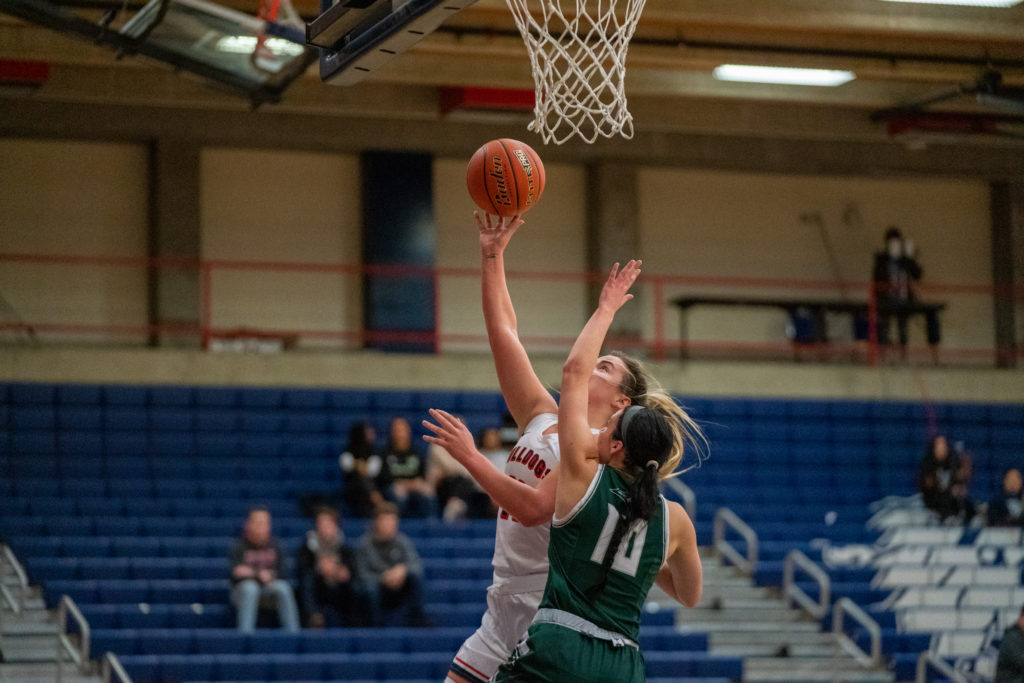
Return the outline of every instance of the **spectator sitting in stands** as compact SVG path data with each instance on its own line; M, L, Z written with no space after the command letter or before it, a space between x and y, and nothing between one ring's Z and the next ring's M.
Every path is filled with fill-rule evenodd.
M1022 493L1022 476L1018 469L1013 468L1007 471L1003 478L1001 490L990 502L988 508L988 523L991 526L1012 527L1021 526L1024 521L1024 503Z
M347 450L338 458L343 475L344 485L343 494L344 500L352 516L360 518L371 518L375 506L384 500L377 488L375 479L380 473L382 462L380 456L374 453L374 444L376 440L376 433L372 425L366 422L358 422L350 428Z
M503 471L507 461L510 449L503 444L502 439L502 433L500 429L492 427L488 427L483 429L478 436L478 444L480 452L498 469Z
M493 517L497 512L489 497L470 476L467 470L441 446L435 443L428 446L428 460L426 477L428 482L437 492L436 499L442 510L442 517L447 522L452 522L466 517L481 518Z
M315 528L307 532L305 541L297 553L297 570L301 611L304 623L310 628L322 628L326 626L368 626L365 600L358 590L354 550L345 544L337 512L331 508L323 507L318 510L314 518Z
M974 515L974 505L966 496L965 484L961 479L962 470L956 456L950 452L946 436L939 435L931 439L919 466L918 487L926 506L937 513L943 521L956 519L964 523L969 522Z
M1003 634L998 653L994 683L1024 683L1024 607L1021 611L1015 624L1008 628Z
M414 449L411 428L406 418L393 418L390 425L390 433L380 473L377 478L378 489L388 498L398 504L400 513L405 517L423 518L433 516L436 505L435 492L425 478L425 462Z
M390 612L404 607L407 611L407 625L421 627L430 625L424 611L422 593L422 562L411 540L399 531L399 519L397 505L385 502L376 509L371 529L361 538L356 551L358 571L369 597L371 621L375 625L383 625L385 611Z
M250 632L255 629L259 608L264 604L273 601L281 627L286 631L295 632L299 631L299 618L291 585L282 578L284 556L280 544L271 535L271 514L266 507L254 507L250 511L245 524L242 538L236 541L230 550L231 576L233 585L231 599L237 610L237 626L240 631Z

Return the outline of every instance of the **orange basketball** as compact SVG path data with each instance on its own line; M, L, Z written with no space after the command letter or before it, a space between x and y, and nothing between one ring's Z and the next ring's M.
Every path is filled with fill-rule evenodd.
M525 143L507 138L489 141L477 150L469 161L467 169L467 186L474 203L482 210L490 214L506 217L524 213L535 206L542 194L545 184L545 173L542 161L533 149Z

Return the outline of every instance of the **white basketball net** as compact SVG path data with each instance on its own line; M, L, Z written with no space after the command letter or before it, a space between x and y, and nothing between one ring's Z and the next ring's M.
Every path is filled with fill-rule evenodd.
M535 85L535 118L527 128L541 135L544 143L562 144L574 136L592 144L599 136L633 138L632 117L628 110L624 84L627 50L646 0L626 0L620 15L616 14L616 0L540 0L542 15L536 18L529 12L527 0L506 0L526 45L530 57Z

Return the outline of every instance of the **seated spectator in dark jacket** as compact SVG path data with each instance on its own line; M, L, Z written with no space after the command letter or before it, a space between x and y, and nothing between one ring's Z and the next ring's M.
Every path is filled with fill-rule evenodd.
M946 436L938 435L931 440L919 467L918 486L926 506L937 513L941 519L957 518L966 523L974 516L974 505L966 496L965 482L961 481L962 469L955 454L951 453Z
M429 626L423 607L422 586L422 562L411 540L399 531L399 519L397 507L389 502L378 507L370 529L360 540L356 552L358 573L369 597L372 622L376 625L384 624L386 614L402 609L406 614L406 624L412 626Z
M1024 519L1024 496L1022 492L1022 479L1020 471L1016 469L1010 469L1005 473L1000 492L990 501L988 509L988 525L993 526L1012 527L1021 526Z
M1024 609L1022 609L1017 621L1014 625L1008 628L1003 634L998 653L994 683L1024 683Z
M316 528L308 531L304 542L297 554L297 569L301 612L304 625L313 628L322 628L326 626L369 626L365 601L358 588L354 550L345 544L345 539L340 527L338 513L327 507L318 509L314 519Z
M251 508L246 521L242 538L234 543L229 554L231 569L232 588L231 599L237 610L237 625L239 630L248 632L255 629L259 608L273 604L276 609L280 625L285 631L299 631L299 618L291 585L283 577L284 554L278 541L271 536L271 516L268 509L261 507Z
M425 478L425 461L414 448L411 427L405 418L394 418L391 422L388 443L384 452L381 470L377 478L377 487L387 498L398 505L400 514L404 517L424 518L432 516L436 507L435 492Z
M368 518L372 516L375 506L385 500L377 488L376 479L381 470L382 460L375 450L376 432L369 422L358 422L350 428L347 448L339 458L339 464L343 474L343 498L352 516L360 518Z

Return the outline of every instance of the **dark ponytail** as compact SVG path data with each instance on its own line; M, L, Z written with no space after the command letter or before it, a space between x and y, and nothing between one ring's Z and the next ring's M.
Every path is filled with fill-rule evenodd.
M587 597L592 599L603 589L615 556L626 534L637 521L646 521L650 519L659 500L660 468L670 456L673 445L673 433L665 417L656 411L642 406L630 406L621 415L612 438L623 442L627 472L633 476L603 560L601 581L587 589Z

